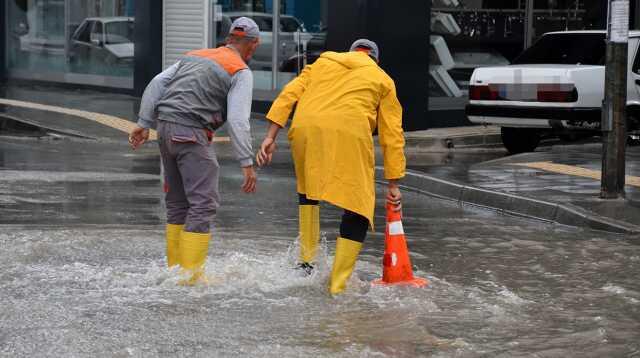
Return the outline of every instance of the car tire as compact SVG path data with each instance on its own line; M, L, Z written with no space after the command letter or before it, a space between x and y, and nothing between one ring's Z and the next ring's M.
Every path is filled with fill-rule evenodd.
M534 151L537 147L540 141L540 133L538 130L529 128L519 128L501 127L501 135L504 146L511 154L515 154Z
M575 142L589 138L594 136L594 132L588 131L573 131L575 132L563 133L562 133L558 135L559 139L565 142Z

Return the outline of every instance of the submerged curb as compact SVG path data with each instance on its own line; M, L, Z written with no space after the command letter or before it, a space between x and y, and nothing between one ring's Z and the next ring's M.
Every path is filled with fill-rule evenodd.
M438 151L449 151L457 149L462 149L484 147L502 147L502 139L500 134L491 133L485 134L476 134L427 137L413 137L410 133L405 136L405 145L408 149L420 151L427 151L431 152Z
M640 234L640 226L607 218L572 205L555 203L526 197L473 187L437 178L421 173L413 171L407 171L406 175L402 182L402 187L408 190L457 202L461 204L473 205L499 211L511 215L537 219L567 225L623 234ZM383 167L376 167L376 178L383 178Z
M35 131L40 131L43 135L47 133L62 135L76 138L85 139L96 140L97 138L89 136L79 132L71 130L56 128L49 126L44 125L40 123L22 118L20 118L2 113L0 113L0 123L17 123L31 127Z

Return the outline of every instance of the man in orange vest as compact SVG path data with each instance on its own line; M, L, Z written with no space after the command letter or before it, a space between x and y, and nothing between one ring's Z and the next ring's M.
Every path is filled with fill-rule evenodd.
M166 237L168 266L180 265L189 275L186 284L193 284L204 280L203 267L207 256L210 237L210 225L219 205L218 181L219 167L211 142L214 131L226 123L237 158L242 168L245 179L242 189L246 193L254 193L256 186L256 176L254 168L249 120L251 109L253 82L252 73L247 64L259 45L259 28L253 20L242 16L232 23L226 45L218 48L191 51L181 60L157 76L147 87L142 99L138 125L130 134L130 141L134 150L148 139L149 129L157 119L158 140L164 168L167 216Z

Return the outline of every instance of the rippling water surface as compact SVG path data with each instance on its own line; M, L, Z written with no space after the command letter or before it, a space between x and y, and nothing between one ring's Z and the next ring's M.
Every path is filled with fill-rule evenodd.
M206 269L211 284L192 288L178 286L179 273L165 268L161 202L156 192L159 182L147 176L114 179L107 175L45 174L44 179L10 171L4 181L0 175L0 241L0 355L8 357L93 357L216 356L297 357L301 356L374 357L640 357L640 247L637 238L576 229L505 216L409 193L405 196L404 223L417 275L428 278L432 285L426 289L371 287L370 282L381 275L383 211L376 214L378 232L370 234L346 294L334 299L327 294L326 288L340 212L334 208L322 207L322 228L325 233L317 272L310 277L300 277L292 268L297 254L295 189L290 170L276 167L262 174L260 193L250 199L237 193L241 178L235 166L222 169L228 174L222 181L224 204L216 220L216 228ZM30 221L27 209L47 212L46 219Z
M635 243L619 238L602 238L601 234L542 226L466 209L468 216L438 222L423 229L406 219L416 273L431 280L429 289L371 287L370 281L380 275L381 235L372 235L345 296L334 299L326 294L326 285L333 249L333 239L323 241L318 270L312 277L300 277L293 269L297 248L292 235L281 236L275 233L217 231L206 270L211 282L208 286L187 288L176 285L179 273L164 268L162 227L123 229L115 227L93 227L70 229L13 227L0 233L0 258L4 267L0 276L2 301L0 353L9 356L156 356L180 354L206 356L413 356L418 355L474 357L489 356L630 356L638 355L640 332L640 295L637 278L640 271L640 251ZM473 228L484 225L495 227L500 223L509 225L490 234Z

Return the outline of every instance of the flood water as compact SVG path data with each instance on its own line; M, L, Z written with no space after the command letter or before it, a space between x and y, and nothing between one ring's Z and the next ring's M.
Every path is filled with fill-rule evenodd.
M377 232L370 234L346 294L336 298L329 297L326 287L341 212L325 205L321 213L324 236L318 270L310 277L300 277L295 270L297 218L295 187L290 166L283 162L260 172L259 193L251 197L240 193L241 174L235 164L228 160L222 169L223 206L217 216L206 271L211 283L207 286L184 287L177 285L178 273L165 268L163 222L159 177L152 169L158 160L151 150L133 155L120 147L71 150L73 143L30 143L29 155L24 154L24 141L0 143L0 253L0 355L10 357L151 357L178 356L201 357L231 356L280 357L319 356L342 357L640 357L640 238L578 229L505 216L490 211L405 192L404 224L417 276L427 277L432 283L425 289L374 287L369 282L381 275L383 211L377 212ZM104 162L96 161L91 152L106 153Z

